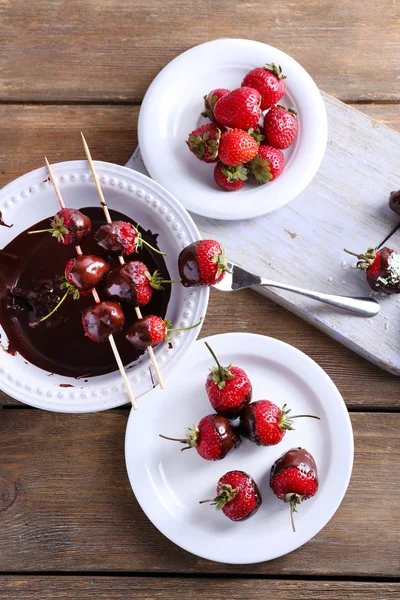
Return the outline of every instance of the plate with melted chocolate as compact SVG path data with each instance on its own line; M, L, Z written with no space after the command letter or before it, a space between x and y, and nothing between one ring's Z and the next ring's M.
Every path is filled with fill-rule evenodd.
M51 226L60 208L46 169L42 168L16 179L0 191L0 389L22 402L45 409L66 412L87 412L106 409L125 404L128 399L109 344L91 342L82 325L82 315L94 301L91 294L82 293L78 299L70 294L55 312L47 318L67 291L65 273L67 263L76 256L74 245L65 245L59 237L68 235L62 228ZM200 238L199 233L191 217L175 198L154 181L130 169L104 162L95 162L113 221L131 224L140 232L143 242L138 250L125 258L127 262L142 261L152 275L156 270L161 281L178 280L178 256L182 248ZM80 211L85 236L78 240L84 254L94 259L89 281L77 282L89 286L97 273L100 281L97 287L101 301L111 300L106 285L106 274L119 266L116 253L108 250L95 234L106 223L87 161L72 161L56 164L54 168L66 206ZM153 289L150 301L141 308L143 316L154 314L173 323L174 327L188 327L198 322L206 313L209 291L205 288L186 289L179 284L162 283L161 289ZM147 351L135 348L126 340L126 332L136 320L133 303L127 300L123 305L124 327L113 335L136 397L140 397L158 384ZM168 376L195 340L199 332L199 328L172 334L172 339L157 346L154 351L164 379ZM43 231L34 235L30 231Z
M165 394L156 389L146 412L142 411L130 415L125 440L126 463L132 489L145 514L163 534L180 547L202 558L225 563L248 564L271 560L290 552L310 541L332 518L346 493L352 470L354 449L351 422L343 399L329 376L310 358L294 347L275 339L254 334L228 333L197 340L179 365L179 378L171 378ZM217 391L221 376L218 365L204 343L210 346L221 366L230 368L223 387ZM240 385L240 394L233 396L232 391L236 376ZM235 367L244 371L248 381ZM217 486L221 478L225 487ZM212 504L200 502L210 498Z

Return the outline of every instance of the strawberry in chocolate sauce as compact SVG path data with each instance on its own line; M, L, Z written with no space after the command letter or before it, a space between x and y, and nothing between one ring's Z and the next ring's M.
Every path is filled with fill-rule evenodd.
M126 338L134 347L144 349L149 346L154 347L161 343L161 342L169 339L169 333L180 331L185 331L199 326L202 321L202 319L197 323L189 327L171 328L172 324L169 320L164 320L158 316L154 315L149 315L137 320L129 329Z
M80 245L85 238L90 234L92 226L90 218L78 210L71 208L65 208L60 210L50 222L50 227L46 229L35 230L27 232L30 234L35 234L49 232L60 243L66 246Z
M121 306L117 303L109 301L104 301L97 304L93 304L86 309L82 315L82 322L85 333L93 342L103 342L107 340L110 335L119 332L123 328L125 321L124 313Z
M125 221L114 221L111 223L107 223L99 227L95 235L95 239L99 247L107 253L128 256L137 252L145 246L149 248L154 252L164 255L159 249L149 244L143 237L136 226L129 222Z

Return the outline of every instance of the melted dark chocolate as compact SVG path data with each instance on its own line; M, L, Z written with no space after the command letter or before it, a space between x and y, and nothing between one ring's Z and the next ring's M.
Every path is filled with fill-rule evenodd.
M80 291L89 290L97 286L109 271L110 268L106 260L100 256L83 254L72 259L73 263L69 269L69 276L68 280Z
M200 276L197 261L197 252L198 242L193 242L193 243L184 248L179 255L178 262L179 271L182 283L185 287L200 286Z
M36 327L30 327L29 323L43 317L57 304L63 293L60 289L66 263L75 256L75 249L59 243L48 233L29 235L25 231L9 243L0 253L0 321L9 340L9 350L16 351L30 362L49 372L71 377L99 375L116 371L116 363L109 344L97 344L86 338L81 321L81 314L93 301L92 296L82 297L77 301L69 297L53 316ZM104 223L104 213L100 206L81 209L91 220L93 225L92 231L82 244L83 253L105 256L112 269L119 264L117 260L103 254L94 240L94 234L98 227ZM134 306L125 308L126 327L114 336L124 365L136 360L144 350L134 348L125 338L126 329L136 320ZM155 314L165 318L171 291L170 284L164 284L164 291L154 291L151 301L142 310L144 315ZM171 279L163 257L144 247L138 254L131 255L133 259L140 259L146 264L151 272L158 269L165 280ZM142 232L143 238L153 246L157 245L157 236L149 232ZM49 217L32 226L26 230L41 229L48 227ZM111 211L112 219L134 222L121 213ZM101 300L106 300L106 295L99 285L98 290Z
M5 223L5 221L3 219L2 213L0 210L0 226L3 226L9 228L13 227L13 224L10 225Z
M239 433L253 442L261 446L256 433L255 422L254 408L257 403L252 403L247 406L244 409L240 414Z
M312 455L305 449L298 447L290 450L283 454L274 464L271 469L270 480L283 471L289 468L299 468L304 472L308 472L312 471L317 484L318 484L318 476L316 463Z
M241 439L237 433L236 430L228 420L227 418L217 415L212 415L213 423L220 437L221 443L221 459L225 457L230 451L237 447L241 444Z
M392 191L389 198L389 205L390 207L395 213L400 215L400 190L396 190L398 191Z

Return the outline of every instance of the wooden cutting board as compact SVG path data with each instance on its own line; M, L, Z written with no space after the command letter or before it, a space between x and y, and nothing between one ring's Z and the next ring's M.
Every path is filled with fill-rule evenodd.
M203 238L216 239L222 244L231 260L262 276L323 292L359 296L374 295L381 304L381 313L372 319L353 316L295 294L274 289L256 288L260 292L316 326L332 337L381 367L395 374L400 375L400 295L387 296L373 292L366 283L364 274L354 267L355 259L343 252L344 247L359 253L380 243L399 219L388 207L388 196L391 191L400 188L400 134L364 115L327 94L323 94L329 120L329 135L326 153L317 175L304 192L288 205L264 217L243 221L216 221L192 214ZM138 148L126 165L148 175ZM400 252L400 232L390 240L390 246ZM232 193L232 203L237 200Z

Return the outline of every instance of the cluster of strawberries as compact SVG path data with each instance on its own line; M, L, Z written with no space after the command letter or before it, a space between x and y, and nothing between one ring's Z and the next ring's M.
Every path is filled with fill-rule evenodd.
M205 342L217 365L211 369L205 384L207 395L215 413L203 417L198 425L187 429L187 435L183 439L160 436L165 439L178 441L186 445L182 450L194 448L203 459L211 461L221 460L230 452L240 445L242 436L261 446L274 446L282 440L287 430L293 430L293 420L300 417L320 418L312 415L303 415L289 416L290 411L285 405L281 408L268 400L252 401L252 383L243 368L231 365L223 367L207 342ZM299 503L315 495L318 489L318 476L315 460L307 450L300 448L294 448L281 456L273 465L270 472L270 486L277 497L290 505L293 530L295 531L293 515ZM217 494L215 498L199 502L210 502L233 521L241 521L254 515L262 503L262 498L258 486L252 477L243 471L235 470L224 474L217 483ZM230 422L237 419L237 424Z
M191 152L199 159L207 163L217 162L214 171L215 182L226 191L235 191L241 189L251 173L261 185L276 179L284 170L284 156L281 150L287 148L292 144L297 132L297 112L292 108L288 109L277 104L285 93L284 78L281 67L274 64L268 64L250 71L243 80L241 87L232 91L222 88L212 90L204 98L205 109L202 115L213 121L196 129L189 134L187 144ZM268 111L263 118L263 123L260 122L264 111Z

